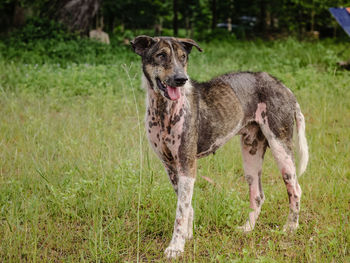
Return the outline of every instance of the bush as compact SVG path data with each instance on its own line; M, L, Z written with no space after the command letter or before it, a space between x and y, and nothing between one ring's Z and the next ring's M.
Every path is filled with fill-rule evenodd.
M92 41L87 38L81 38L76 40L71 40L61 41L54 39L43 39L32 41L27 43L23 42L11 42L0 45L0 56L5 60L19 62L27 64L40 64L49 63L60 64L63 68L68 64L73 63L82 64L80 63L95 64L112 64L117 62L122 57L131 55L131 52L125 52L131 47L118 44L107 45L96 41Z
M10 38L12 41L16 41L28 43L40 39L49 39L64 40L79 39L79 34L70 33L65 26L53 20L50 20L46 18L32 17L27 20L26 25L21 28L14 31L10 34Z
M201 34L195 35L195 37L196 39L202 41L207 41L207 42L215 40L220 41L232 41L236 40L236 36L234 33L230 32L226 29L221 28L217 28L217 29L210 31L206 31L199 33Z
M107 45L96 41L92 41L86 37L81 37L80 35L68 32L62 25L53 21L48 21L44 19L34 18L29 20L27 24L22 28L12 32L9 37L0 41L0 58L9 61L21 62L27 64L36 64L53 63L58 64L63 67L70 63L105 64L111 64L116 62L118 58L128 56L129 52L125 52L129 47L121 44L122 40L112 36L111 41L112 45Z

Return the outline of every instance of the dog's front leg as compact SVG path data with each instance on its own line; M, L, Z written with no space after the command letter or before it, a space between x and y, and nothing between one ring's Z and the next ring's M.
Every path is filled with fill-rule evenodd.
M178 178L178 182L177 195L178 199L177 201L176 216L174 225L174 229L172 239L169 246L165 251L165 255L169 258L175 258L179 256L184 251L185 241L189 234L189 227L191 227L191 231L193 227L188 225L193 218L193 210L191 204L195 179L195 178L184 174L180 174Z
M165 164L166 170L169 177L170 181L177 196L178 196L178 184L179 178L178 174L175 170L173 165L171 165ZM192 206L191 204L188 220L188 225L186 239L192 239L193 237L193 225L194 211Z

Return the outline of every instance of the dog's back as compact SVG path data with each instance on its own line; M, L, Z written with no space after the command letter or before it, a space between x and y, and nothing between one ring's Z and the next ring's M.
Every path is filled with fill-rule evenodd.
M259 103L265 103L267 108L270 109L266 112L269 122L269 126L275 136L280 139L291 139L293 135L294 115L296 108L296 100L291 91L287 88L277 79L264 72L239 72L237 73L228 73L213 79L211 81L202 83L193 82L194 90L199 93L199 120L198 153L199 157L205 156L213 152L231 137L232 131L239 132L235 127L243 128L247 125L255 121L255 115ZM215 144L218 138L224 138Z

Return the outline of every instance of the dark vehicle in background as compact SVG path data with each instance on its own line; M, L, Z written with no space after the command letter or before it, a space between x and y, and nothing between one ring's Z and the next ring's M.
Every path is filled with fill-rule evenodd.
M238 37L243 37L252 35L255 27L257 26L257 22L258 22L257 18L252 16L240 16L235 23L219 23L217 24L217 28L224 29L225 29L232 32L233 33ZM228 21L229 22L230 18Z

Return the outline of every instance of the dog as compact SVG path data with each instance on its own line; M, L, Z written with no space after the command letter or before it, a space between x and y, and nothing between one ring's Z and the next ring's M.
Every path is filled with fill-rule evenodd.
M298 226L301 192L297 178L293 152L293 130L295 121L297 132L300 158L298 175L301 175L306 169L309 157L305 129L305 120L298 103L292 92L274 77L264 72L242 72L225 74L206 82L200 83L189 79L187 72L188 57L193 47L202 50L195 40L169 37L151 37L142 35L135 38L131 43L134 52L142 57L142 86L147 92L146 127L149 142L164 166L177 196L176 217L171 241L165 252L166 258L176 258L183 253L186 239L191 239L193 235L193 209L191 203L196 175L196 167L197 159L213 153L235 135L240 135L245 178L249 185L250 205L251 210L248 220L240 229L246 232L253 230L265 199L261 182L263 158L267 147L270 148L278 166L287 189L290 207L287 221L284 227L284 231L295 231Z

